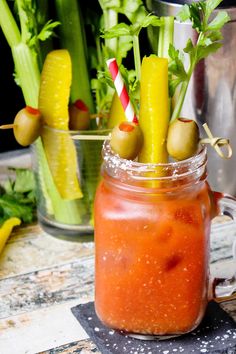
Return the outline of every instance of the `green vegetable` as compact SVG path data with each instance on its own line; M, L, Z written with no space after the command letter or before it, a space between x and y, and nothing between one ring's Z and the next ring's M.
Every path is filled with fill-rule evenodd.
M128 88L130 98L135 109L138 113L139 106L138 108L141 73L141 59L139 38L141 30L144 28L156 27L163 26L163 36L162 43L166 42L168 47L166 32L167 24L168 20L164 21L156 16L148 13L141 0L129 1L124 0L119 2L119 6L116 11L128 20L118 24L104 31L103 36L105 40L115 38L126 43L132 43L134 63L135 70L128 70L124 68L119 60L119 55L113 55L115 56L120 67L121 73L126 83L126 87ZM168 26L169 36L168 41L170 41L173 36L173 20L171 17L172 25L172 34L171 31L171 26ZM149 38L150 40L150 33Z
M120 4L120 0L112 0L114 1L106 0L98 0L103 12L103 26L105 30L107 30L116 25L117 25L118 21L118 14L117 9L119 8ZM117 53L118 47L118 42L117 38L115 38L107 39L109 38L105 39L105 46L109 56L113 56Z
M158 48L158 56L160 57L169 58L169 45L173 43L174 29L174 17L172 16L167 16L165 17L161 17L161 24L159 29Z
M212 19L212 12L223 0L206 0L208 1L195 2L189 5L184 5L178 14L177 19L182 22L191 20L193 28L195 28L198 33L198 39L196 44L193 43L191 39L189 39L183 51L188 54L190 63L188 68L186 71L183 62L183 53L170 45L169 54L171 61L169 67L169 71L171 75L170 90L171 95L173 95L177 86L181 86L177 101L170 120L173 121L179 117L183 104L191 76L196 65L200 60L205 58L210 54L216 52L222 45L221 40L222 38L221 29L225 23L227 23L230 19L226 11L219 11L216 16Z
M48 22L41 30L37 30L37 16L33 16L32 13L36 15L35 1L31 0L16 0L16 6L19 16L21 33L7 4L6 0L0 0L0 25L8 43L11 48L15 66L17 81L21 87L25 100L26 105L37 108L38 104L38 100L40 79L40 63L38 51L40 50L40 42L47 39L58 22ZM38 139L35 144L36 148L36 154L38 157L40 183L42 187L47 206L57 221L70 224L79 222L80 214L80 206L73 202L64 201L60 196L52 179L51 173L46 158L41 139Z
M91 28L96 48L92 51L89 47L89 55L92 59L91 68L97 72L97 77L91 80L91 85L95 95L97 111L102 113L109 111L114 93L114 88L113 84L108 85L109 76L106 64L106 60L112 57L116 58L119 65L122 61L122 59L126 57L127 53L132 47L132 40L131 36L107 38L103 36L101 38L101 32L103 33L109 30L118 24L118 15L121 4L121 0L115 0L111 1L107 0L98 0L102 11L102 17L98 19L97 13L91 9L87 21ZM106 129L106 120L102 119L101 126Z
M14 179L9 177L5 182L2 187L0 193L0 225L6 220L11 217L17 217L25 223L29 223L36 219L36 206L35 183L33 173L31 170L25 169L15 169L11 168L10 170L14 171L16 176Z
M90 76L88 70L88 58L87 47L84 32L83 20L79 5L77 0L55 0L57 16L61 24L59 31L60 36L59 38L62 48L66 49L69 51L72 63L72 82L70 94L71 102L73 103L80 98L89 108L90 113L94 113L94 104L91 92L90 83Z
M146 28L150 25L155 26L159 26L161 25L161 21L157 16L148 14L143 15L145 16L140 16L139 21L137 22L132 23L129 25L125 23L121 23L104 32L104 38L112 38L126 36L124 37L131 36L133 42L133 48L134 60L136 75L137 80L140 81L141 73L141 59L140 54L139 35L142 28ZM131 16L131 21L136 20L136 17L132 18Z

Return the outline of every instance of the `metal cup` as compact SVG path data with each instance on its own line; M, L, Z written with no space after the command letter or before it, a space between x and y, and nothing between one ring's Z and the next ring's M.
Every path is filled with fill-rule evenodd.
M217 155L214 149L209 148L208 155L209 162L208 163L209 181L213 190L222 190L236 196L236 141L235 137L236 133L236 11L235 0L224 0L216 11L226 10L231 19L224 27L222 31L223 37L223 45L216 53L201 61L196 68L190 83L181 115L183 117L193 118L202 124L206 122L211 130L214 136L220 136L231 139L230 140L233 151L233 157L229 160L224 160ZM183 4L194 2L190 0L168 0L164 1L158 0L147 0L147 8L159 16L174 15L178 12ZM197 33L192 28L190 23L180 23L175 20L175 26L174 43L177 48L183 48L189 38L196 41ZM186 65L188 65L188 59L186 55Z

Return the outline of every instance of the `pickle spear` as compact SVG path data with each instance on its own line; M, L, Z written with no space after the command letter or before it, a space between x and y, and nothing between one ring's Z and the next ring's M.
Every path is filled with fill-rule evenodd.
M41 133L46 155L53 179L58 191L63 199L71 200L83 197L79 184L77 174L77 160L75 147L67 130L69 130L69 118L68 107L72 72L70 55L67 50L61 49L52 51L46 57L42 71L39 95L39 102L38 106L46 126ZM49 128L61 129L63 132L55 131Z
M154 55L152 55L143 59L141 69L140 96L140 111L139 122L141 130L142 130L144 139L141 151L139 155L139 161L145 163L164 163L168 161L168 156L166 146L166 139L168 130L169 118L169 107L168 84L168 59L164 58L160 58Z

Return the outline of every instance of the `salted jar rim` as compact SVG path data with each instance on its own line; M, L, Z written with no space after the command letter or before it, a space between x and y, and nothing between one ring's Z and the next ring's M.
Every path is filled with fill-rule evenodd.
M145 180L143 181L153 180L166 181L175 179L176 180L183 179L191 177L191 175L197 178L201 177L204 173L206 169L207 157L207 149L205 145L199 145L199 149L197 154L187 159L180 161L176 161L165 163L143 163L136 161L123 159L112 151L109 141L105 141L103 145L102 152L103 162L102 169L105 170L108 175L116 179L125 178L127 177L136 180Z

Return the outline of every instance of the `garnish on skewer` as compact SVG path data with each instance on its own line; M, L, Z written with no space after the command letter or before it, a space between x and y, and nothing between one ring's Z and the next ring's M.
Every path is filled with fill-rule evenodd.
M41 114L39 110L31 107L30 106L26 106L17 113L14 120L13 124L9 124L0 126L0 129L13 129L14 135L16 140L19 144L23 146L27 146L31 144L40 136L42 128L42 121Z
M81 100L79 99L74 102L74 103L69 105L69 128L72 130L85 130L89 128L90 122L90 115L89 110L85 103Z
M199 140L199 130L197 124L194 120L183 118L177 118L169 126L167 138L167 150L170 156L177 160L183 160L188 158L192 156L197 152Z
M203 124L203 127L208 137L199 139L199 129L196 122L193 120L185 118L177 118L174 122L170 124L168 132L167 141L167 149L170 156L179 161L192 157L197 151L199 144L210 144L221 158L228 159L232 156L232 149L230 145L229 140L221 137L214 137L209 128L207 124ZM227 149L227 155L221 149L224 145Z
M138 124L130 122L123 122L113 128L111 135L110 145L113 151L117 153L121 157L125 159L131 160L135 159L139 152L141 148L143 141L143 135L141 130Z

